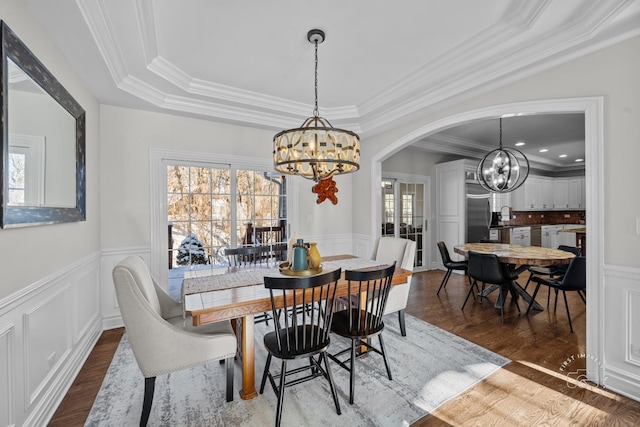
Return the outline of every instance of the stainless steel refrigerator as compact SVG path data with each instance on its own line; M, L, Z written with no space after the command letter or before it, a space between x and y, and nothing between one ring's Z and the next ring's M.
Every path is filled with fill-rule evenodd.
M466 243L477 243L483 238L489 239L490 235L491 214L490 201L490 193L481 187L480 184L467 181L466 184Z

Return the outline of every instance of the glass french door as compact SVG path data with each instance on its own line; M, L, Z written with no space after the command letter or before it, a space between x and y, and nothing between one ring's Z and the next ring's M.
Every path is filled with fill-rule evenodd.
M194 165L172 164L167 166L167 184L168 258L169 270L181 267L193 267L199 265L226 265L225 248L230 247L256 245L262 243L274 244L279 242L272 239L267 242L258 242L254 230L260 230L264 236L270 236L269 231L279 230L279 240L287 237L282 231L287 229L287 199L285 178L279 174L265 171L237 168L232 165Z
M414 268L421 268L425 263L425 254L423 249L425 233L424 227L425 223L425 183L404 181L395 179L382 178L382 216L383 220L381 234L385 236L391 236L409 239L416 242L416 254L414 264Z

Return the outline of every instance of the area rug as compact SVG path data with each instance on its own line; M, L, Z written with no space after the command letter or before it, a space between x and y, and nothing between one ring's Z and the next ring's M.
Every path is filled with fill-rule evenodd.
M349 405L349 372L330 361L343 415L337 415L327 382L320 378L288 388L284 398L282 426L330 426L342 424L352 426L406 426L429 413L446 401L464 391L510 361L503 357L409 315L406 316L407 337L400 336L397 315L389 315L385 322L384 339L394 380L388 380L381 356L374 354L356 360L355 404ZM155 395L149 422L151 426L273 426L275 419L276 396L268 382L264 394L247 401L239 399L238 391L241 386L241 372L237 361L233 402L225 402L224 365L215 362L157 377ZM86 422L85 426L138 426L143 399L144 380L138 368L125 332ZM258 388L267 356L262 344L263 334L272 328L260 322L256 327L256 385ZM343 349L349 346L349 341L333 335L330 349Z

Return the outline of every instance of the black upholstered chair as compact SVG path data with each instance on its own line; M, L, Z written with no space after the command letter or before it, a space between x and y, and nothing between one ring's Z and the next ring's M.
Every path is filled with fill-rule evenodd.
M468 275L473 281L462 308L463 310L469 297L473 292L474 284L477 290L477 281L483 282L483 291L484 289L484 284L491 284L500 286L500 299L501 319L504 323L504 306L506 302L507 293L510 292L518 310L520 310L517 300L517 295L513 289L512 284L518 277L516 272L509 269L507 265L501 263L495 254L487 254L469 251L468 256Z
M321 376L327 379L333 398L337 413L341 415L341 411L329 364L325 353L330 342L330 330L334 312L335 293L341 273L341 268L327 273L314 276L290 277L265 277L265 287L269 289L274 320L274 331L266 334L264 338L264 345L268 353L259 393L263 393L267 378L278 397L275 426L279 426L281 420L285 388ZM287 363L292 360L309 358L309 364L287 371ZM274 374L269 370L273 356L282 360L280 373ZM278 316L277 312L283 308L299 315L290 316ZM308 312L299 308L310 304L315 308ZM309 369L309 374L303 377L297 375ZM289 375L296 376L287 383ZM275 382L279 378L279 385Z
M360 298L352 298L357 301L350 307L335 313L331 328L332 332L351 340L351 347L328 355L331 359L350 372L350 404L354 403L356 346L365 346L368 350L366 354L372 351L382 355L389 380L393 380L384 346L384 342L381 334L384 329L383 317L388 298L396 262L391 266L375 270L345 270L345 277L348 282L348 294L360 295ZM380 348L375 348L369 340L375 336L379 338ZM339 360L346 353L350 354L349 359Z
M586 305L586 257L577 257L572 260L562 278L558 280L550 279L546 279L542 277L534 276L531 280L537 284L530 303L527 310L528 315L541 285L547 286L551 289L558 291L562 291L571 332L575 332L573 330L566 294L567 291L576 291ZM557 308L557 298L554 310Z
M530 275L525 285L524 290L528 288L529 284L534 276L544 276L550 279L560 279L564 274L568 268L568 264L558 264L546 267L534 266L529 267ZM559 245L557 249L573 253L576 256L581 256L581 249L578 247L563 245ZM547 297L547 307L549 307L550 297L550 291ZM558 293L556 289L555 296L555 304L557 304Z
M457 270L463 271L467 274L468 263L466 260L462 261L453 261L450 256L449 252L446 245L443 241L437 242L437 244L442 260L444 266L447 270L436 294L439 295L440 290L446 287L448 281L452 271ZM470 286L471 284L471 280L469 280Z

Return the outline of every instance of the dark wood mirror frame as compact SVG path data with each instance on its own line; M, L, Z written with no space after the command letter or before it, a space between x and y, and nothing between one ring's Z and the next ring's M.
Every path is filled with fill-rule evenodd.
M0 217L0 227L4 228L81 221L86 220L85 156L85 112L70 94L12 31L4 21L0 21L2 66L0 68L0 96L2 100L0 116L2 120L2 127L0 151L2 161L0 165L0 182L2 191ZM74 141L76 149L76 207L9 206L8 187L9 143L8 115L9 97L8 58L12 61L47 93L75 119L76 128Z

